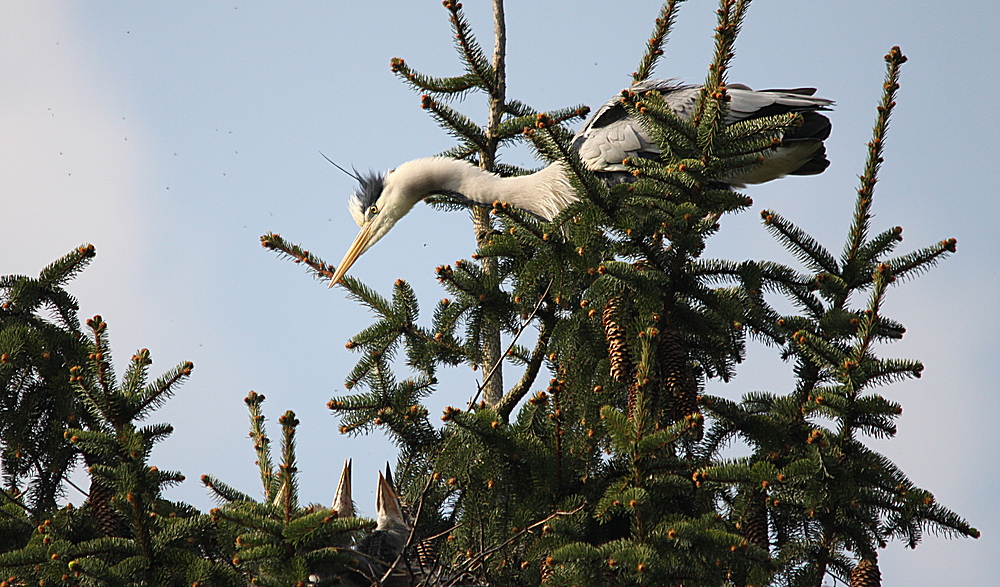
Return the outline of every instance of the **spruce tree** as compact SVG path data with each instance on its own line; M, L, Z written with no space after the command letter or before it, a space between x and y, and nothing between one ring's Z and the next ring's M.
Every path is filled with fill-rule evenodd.
M37 278L12 274L0 278L0 385L3 391L0 401L0 464L3 472L2 508L15 513L22 508L30 522L35 523L56 506L56 500L63 495L65 477L80 455L64 441L63 435L67 428L76 425L86 413L70 382L68 367L83 364L86 358L86 345L77 314L78 302L65 290L65 285L89 264L95 253L93 245L83 245L43 269Z
M233 565L251 585L276 586L305 584L320 585L340 584L336 579L351 570L356 559L346 548L352 544L359 530L370 526L369 521L314 504L304 505L299 503L295 449L295 433L299 423L292 411L287 412L278 419L282 428L280 464L275 465L261 407L265 396L251 391L244 400L250 412L251 427L250 437L253 441L261 476L263 499L259 501L207 474L200 479L222 506L211 511L212 518L236 548L231 557Z
M243 585L238 575L225 562L225 548L211 519L186 504L165 500L161 491L184 480L181 473L161 470L148 463L152 447L173 432L169 424L139 425L142 420L164 403L193 370L191 362L183 362L154 379L149 378L150 352L143 348L134 354L120 380L116 376L110 350L107 323L98 315L86 321L86 335L79 328L75 301L51 286L43 290L59 311L59 325L47 325L38 320L35 325L49 330L47 340L71 339L79 343L81 352L59 367L55 381L66 381L74 397L55 397L53 413L75 410L56 438L43 438L55 446L42 456L70 454L60 471L64 476L75 459L84 461L90 482L87 502L80 508L50 505L46 509L32 508L14 491L5 492L5 511L11 511L11 503L36 519L0 557L0 567L8 578L5 585L48 584L85 585L187 585L199 581L215 585ZM16 276L5 278L4 283L12 285L7 301L22 301L21 291L47 282L62 285L94 255L94 248L87 245L44 269L38 281ZM6 398L23 389L24 376L4 388ZM19 364L29 364L50 352L45 345ZM34 413L9 413L10 417L31 418ZM8 445L23 442L21 437L4 438ZM28 355L23 346L13 346L13 352ZM43 412L38 415L43 423L52 420ZM16 320L4 331L15 331ZM17 521L23 525L29 516Z
M526 138L544 161L563 160L581 198L551 222L542 222L503 203L494 204L492 231L470 260L439 267L436 274L450 296L436 305L429 327L420 325L418 301L408 283L397 281L390 300L351 277L344 280L349 293L376 314L376 322L347 343L362 356L345 383L351 394L330 400L345 433L358 434L381 428L401 447L396 477L413 511L417 538L435 537L443 577L470 577L481 585L820 585L827 574L860 585L880 584L876 549L893 537L915 546L925 530L976 537L977 531L911 483L893 463L863 443L863 436L892 437L900 406L878 394L876 387L921 373L920 362L878 358L873 345L902 337L903 327L880 312L890 285L922 272L955 250L953 239L895 258L900 228L870 236L873 193L903 57L897 48L887 55L888 73L851 228L840 259L775 211L763 212L764 226L804 264L804 272L769 261L703 259L705 244L728 214L744 212L753 202L721 181L735 171L756 166L785 129L802 123L800 114L769 116L727 125L727 72L748 2L721 1L714 54L693 118L677 117L656 93L623 92L621 101L661 148L661 160L627 160L634 180L608 188L579 162L562 123L584 114L582 107L542 114L512 101L503 110L499 145ZM440 100L447 95L482 89L493 99L502 85L468 29L459 3L445 2L466 74L451 79L417 73L403 59L393 59L392 70L423 94L422 105L460 144L444 155L490 161L501 175L525 172L500 163L487 132ZM523 369L521 378L501 395L482 399L481 389L469 390L470 404L446 409L437 427L420 400L437 390L437 369L463 363L481 366L486 323L496 323L513 340L504 357ZM739 402L702 393L706 380L731 381L743 359L748 335L779 346L796 371L795 390L749 393ZM660 13L634 81L649 78L674 20L678 2L667 2ZM328 279L334 269L312 254L270 233L262 243ZM735 459L722 456L722 449L736 437L749 446L751 456ZM799 313L782 316L766 298L776 293L791 301ZM412 375L402 381L393 373L393 360L402 351ZM532 349L518 345L525 328L538 332ZM461 206L443 196L433 199L437 205Z
M763 226L802 263L800 270L771 261L706 259L702 252L730 213L744 213L753 203L722 179L758 164L784 130L802 123L800 114L768 116L727 125L727 73L748 1L720 0L713 58L693 118L681 119L654 93L625 90L619 100L659 146L662 158L627 160L631 181L609 187L580 163L565 124L587 115L583 106L542 113L506 97L503 4L495 0L495 52L488 61L456 1L445 0L464 74L450 79L425 75L394 58L391 69L422 95L422 105L459 143L445 155L468 159L505 176L528 171L503 163L501 148L523 140L545 161L562 160L580 199L547 223L500 202L475 220L479 247L472 258L436 269L448 297L435 304L429 324L421 322L418 301L410 285L398 280L388 297L347 276L349 294L375 314L375 322L347 343L360 357L344 383L349 392L328 402L346 435L385 431L401 449L393 477L410 530L395 561L371 561L364 551L372 522L304 501L297 490L296 414L281 416L280 457L272 452L257 392L246 397L262 490L260 501L208 474L201 479L221 505L206 515L161 493L184 476L150 465L150 450L173 431L168 424L142 424L193 371L186 361L151 380L149 350L136 351L120 378L114 370L105 321L98 315L82 324L66 285L94 256L93 246L80 247L33 277L0 277L0 464L3 468L0 516L0 587L19 585L551 585L820 586L827 576L857 587L881 585L877 550L895 538L914 548L926 532L977 537L978 531L911 482L900 468L865 443L865 437L892 438L902 406L880 394L881 386L921 375L920 361L880 357L879 346L901 338L906 329L883 312L890 289L925 271L957 249L953 238L897 256L902 229L873 227L874 193L904 57L897 47L888 52L884 90L845 245L839 257L776 210L762 212ZM768 342L793 366L794 388L747 393L739 400L705 394L707 380L733 382L750 337ZM480 370L483 383L467 391L469 402L432 417L423 400L440 389L438 369L463 365ZM632 80L649 79L675 19L680 0L665 3ZM268 233L262 244L328 278L335 269L308 251ZM59 506L71 467L84 464L90 483L85 507ZM491 109L482 127L449 105L448 97L482 91ZM497 375L501 358L522 372L505 390ZM735 440L749 448L745 457L728 457L723 449ZM466 204L440 195L433 205L453 209ZM794 311L783 315L771 304L776 298L790 301ZM496 346L498 332L512 340L506 350ZM397 356L411 373L396 374ZM382 578L364 571L385 566Z

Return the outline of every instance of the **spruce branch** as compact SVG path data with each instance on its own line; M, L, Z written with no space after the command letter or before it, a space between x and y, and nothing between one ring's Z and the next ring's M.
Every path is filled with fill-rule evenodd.
M734 45L744 18L750 0L720 0L720 7L717 11L718 17L718 24L716 28L714 56L705 82L702 87L692 120L698 128L698 144L707 157L714 156L720 137L725 131L725 120L728 110L727 103L729 99L726 89L726 80L728 69L734 55Z
M462 9L462 4L454 0L445 0L443 5L450 13L449 21L454 32L456 48L467 69L479 80L479 84L492 90L497 86L498 72L491 66L478 42L473 34Z
M507 118L498 126L496 135L500 140L517 139L523 138L524 129L535 126L540 117L552 123L548 128L553 132L560 135L556 138L561 142L566 142L572 137L571 133L562 126L566 123L582 120L590 113L589 107L582 105L566 108L541 113L530 111L522 115Z
M497 411L506 421L515 407L528 392L536 379L548 349L548 345L552 335L555 321L553 316L542 316L541 327L535 347L526 363L526 367L519 382L508 392L497 406Z
M873 131L872 139L868 144L868 155L857 193L856 208L842 260L845 267L851 266L857 262L859 251L866 242L871 220L871 208L873 201L873 194L879 169L883 161L882 154L892 112L896 104L895 99L899 86L900 67L907 60L898 47L893 47L885 57L887 68L881 102L877 108L878 113Z
M859 322L856 335L857 341L851 353L853 362L857 363L867 356L872 345L875 341L877 336L877 327L881 320L879 312L884 301L887 286L893 281L893 276L888 265L881 264L873 274L872 280L874 286L866 309Z
M89 243L80 246L63 257L55 261L43 269L39 274L38 283L43 290L52 290L64 285L87 267L96 254L95 246Z
M490 141L486 133L475 123L454 109L435 100L429 94L421 97L421 108L429 112L439 125L455 138L466 141L480 153L490 151Z
M313 254L297 245L291 244L275 233L268 233L260 237L262 247L275 251L281 257L288 258L297 264L304 263L318 280L331 280L335 273L335 267L324 262Z
M567 144L560 141L551 129L552 125L552 120L539 115L535 128L524 129L524 134L540 152L552 160L560 160L567 166L571 180L579 193L603 210L607 207L608 189L583 163L576 151L569 148Z
M248 407L250 418L250 438L253 443L262 486L264 494L264 501L270 503L278 493L279 485L279 480L274 468L273 462L271 457L270 440L267 435L264 423L265 419L261 406L265 399L264 395L251 391L243 401Z
M394 315L393 308L389 301L379 294L373 289L365 285L359 281L349 276L345 276L343 283L348 291L351 298L365 306L381 318L386 319Z
M794 341L810 360L820 368L843 365L845 361L852 360L849 354L821 336L801 329L793 335Z
M902 234L903 228L898 226L884 231L873 238L866 243L858 250L856 267L861 268L867 268L877 264L880 260L893 251L898 244L903 240ZM848 274L845 270L844 277L846 281L853 283L857 277ZM871 276L869 272L865 277Z
M244 502L248 502L253 501L250 496L226 484L214 476L205 474L201 476L200 481L210 492L211 497L219 503Z
M411 69L402 58L392 58L391 63L391 70L416 90L429 93L443 95L447 97L461 96L477 88L483 88L480 78L472 74L453 77L435 77L422 74Z
M680 118L666 103L660 92L637 93L630 90L622 90L622 103L628 113L638 121L645 131L657 144L661 151L661 160L668 164L674 164L676 159L691 159L699 156L697 127L689 121Z
M654 28L648 41L645 52L636 71L632 73L633 84L644 81L651 75L656 63L663 54L663 47L676 20L677 8L684 0L668 0L661 8L658 16L655 20Z
M551 279L544 290L535 306L527 317L522 320L522 324L514 334L511 341L501 357L492 366L489 371L484 374L483 380L477 389L477 392L469 402L469 409L474 405L494 374L500 367L504 359L510 352L528 325L532 322L546 300L553 281ZM505 395L501 400L493 403L500 412L500 406L507 397ZM520 393L522 398L526 390ZM505 416L509 415L509 410Z
M275 501L283 510L285 525L291 521L293 513L298 507L297 484L297 469L295 457L295 436L296 428L300 422L295 416L294 412L289 410L278 419L282 429L282 439L281 446L282 462L278 469L279 489Z
M777 239L801 262L813 271L823 271L835 276L840 275L841 270L835 258L821 245L809 235L776 212L771 210L762 210L761 215L766 229Z
M134 390L133 399L136 403L129 413L130 418L139 420L144 419L149 412L158 409L175 393L175 389L189 377L194 367L193 363L186 361L175 367L162 375L153 382L141 388L130 388L125 384L124 389ZM133 358L134 364L139 365L143 368L149 365L151 361L148 357L149 353L147 349L141 349Z
M725 129L728 139L725 145L721 145L715 154L720 158L718 165L720 169L731 174L736 174L736 170L763 163L765 159L764 154L781 146L783 136L786 131L802 124L803 118L801 113L792 112L787 114L748 119L730 124Z
M913 277L929 269L948 256L956 251L957 241L953 238L897 258L886 261L887 266L897 281Z
M527 244L531 246L540 246L543 242L543 234L538 226L539 222L535 219L529 219L529 216L506 202L494 202L491 211L492 214L503 217L512 225L508 230L509 234L518 237L522 244ZM487 241L484 246L488 247L490 243Z

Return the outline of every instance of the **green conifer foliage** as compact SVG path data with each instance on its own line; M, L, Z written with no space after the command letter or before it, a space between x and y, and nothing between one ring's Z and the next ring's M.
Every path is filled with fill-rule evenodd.
M490 64L473 40L458 3L446 2L466 74L452 78L430 78L395 58L392 70L425 94L421 105L460 143L447 155L474 158L514 140L527 139L543 160L562 160L581 199L544 223L500 201L492 205L493 231L480 241L474 258L436 269L448 297L436 305L429 326L420 326L418 303L409 285L398 280L390 300L348 277L347 291L376 315L376 322L347 343L361 358L345 382L350 394L333 398L328 407L342 418L342 433L359 434L381 427L401 447L397 476L404 503L417 512L415 536L436 546L439 573L420 584L551 585L819 586L827 575L865 585L880 583L876 549L895 537L914 547L926 531L978 537L978 531L910 482L892 462L863 444L863 436L892 437L900 406L878 394L875 388L921 373L918 361L878 358L874 344L901 338L904 328L880 311L891 285L923 271L955 250L954 239L898 257L890 256L901 237L897 227L870 237L873 192L904 56L893 49L851 230L840 258L775 211L763 212L764 226L806 266L806 273L769 261L703 259L702 253L727 214L743 212L753 202L724 183L725 178L759 164L784 130L802 123L800 114L769 116L727 125L727 71L748 1L720 1L715 52L692 120L677 117L657 93L622 92L622 104L659 146L662 158L625 161L635 180L608 188L583 166L562 123L583 114L583 108L541 114L511 100L492 135L438 99L482 88L495 98L504 72ZM524 374L498 401L480 401L484 389L469 389L469 404L445 409L442 426L433 423L420 400L437 389L436 369L462 363L480 365L486 323L495 323L513 339L504 356ZM705 380L731 381L743 359L747 335L775 344L793 362L798 385L792 390L746 394L741 402L703 394ZM647 80L662 50L680 2L665 3L633 80ZM262 243L328 279L334 267L271 233ZM767 301L776 294L789 298L800 312L782 316ZM750 457L721 457L721 450L736 438L750 447ZM400 382L391 367L402 352L413 375ZM538 332L532 347L519 341L529 326ZM522 173L492 160L500 174Z
M83 361L66 369L67 379L78 399L83 427L68 427L63 434L65 443L84 459L91 482L88 503L80 509L70 505L45 512L48 517L34 528L23 547L0 555L0 568L18 584L135 585L189 585L193 582L209 585L240 585L238 575L223 562L218 537L211 520L187 505L162 499L162 489L184 480L180 473L162 470L148 464L152 447L173 432L169 424L138 425L153 411L165 402L189 375L194 365L184 362L151 381L149 376L150 352L144 348L133 355L120 381L116 376L111 357L106 324L100 315L88 320ZM75 325L75 314L66 322Z
M827 572L853 584L879 584L876 549L895 537L915 548L926 528L942 534L978 537L979 533L956 514L936 503L931 493L918 488L890 461L862 443L863 436L894 437L901 406L877 393L876 387L919 375L924 368L920 361L878 358L874 344L901 338L905 328L882 314L881 307L891 285L908 276L920 273L956 250L954 238L899 257L890 256L902 237L898 226L870 237L873 195L890 115L895 104L900 67L906 60L897 47L886 55L888 70L853 219L844 250L839 260L803 231L771 210L761 213L766 227L807 267L808 274L773 265L763 268L770 281L802 309L799 315L781 317L775 322L785 343L785 355L795 360L798 385L789 395L752 394L739 405L717 398L705 398L719 417L710 437L715 444L735 434L744 437L758 450L744 462L704 470L706 477L749 487L759 483L766 487L780 580L789 585L816 585Z
M83 245L45 268L37 278L15 275L0 277L0 448L0 467L3 471L3 488L0 492L0 508L25 507L29 518L36 523L56 505L56 499L62 495L64 477L71 468L79 454L62 437L69 426L79 426L86 413L70 382L69 367L83 363L86 355L84 339L77 316L78 303L64 288L65 284L88 265L95 253L93 245Z
M826 578L864 587L881 585L878 549L895 538L914 548L926 532L978 538L979 532L865 443L866 437L891 438L902 407L881 394L882 386L921 375L920 361L879 357L878 346L901 338L906 329L883 311L890 290L956 251L954 238L897 256L901 227L877 232L872 224L874 192L904 57L897 47L886 56L887 74L846 243L839 256L774 210L762 212L764 227L801 262L802 270L769 261L705 259L702 251L727 217L752 205L724 179L759 163L784 130L802 122L799 115L768 116L727 125L727 73L748 1L720 0L713 58L692 119L678 118L658 94L623 90L621 102L658 145L661 158L626 160L634 180L608 188L580 163L563 124L587 113L580 107L542 113L506 97L502 3L497 1L494 59L487 60L457 2L444 2L465 73L453 78L428 77L396 58L391 69L424 95L421 105L459 142L447 155L470 159L505 176L526 172L499 161L499 147L526 140L543 160L561 160L580 198L547 223L498 201L477 220L479 246L472 258L436 269L446 295L423 320L414 290L400 279L386 296L347 276L347 291L374 314L373 323L346 343L360 358L345 380L346 393L328 403L346 435L383 430L400 448L395 480L405 541L395 560L375 561L363 538L372 522L299 500L295 444L298 419L286 411L276 452L266 433L260 393L246 396L263 497L256 499L207 474L201 479L221 504L207 515L164 499L161 491L184 477L149 464L151 449L173 431L168 424L142 424L192 372L185 362L152 379L149 350L136 351L119 378L112 363L106 322L98 315L81 326L75 302L63 287L94 255L93 247L83 246L32 277L0 277L0 466L0 572L8 585L318 585L529 586L684 585L688 587L821 586ZM794 388L750 393L737 400L704 394L706 380L733 382L749 336L771 343L794 368ZM468 401L432 418L424 399L439 390L438 369L465 364L481 370L481 383L467 390ZM649 79L682 2L669 0L661 9L633 80ZM267 234L261 243L327 279L335 268L277 235ZM57 506L69 468L82 461L91 480L85 507ZM486 95L491 119L482 127L452 107L446 98L473 92ZM522 371L518 381L498 390L500 358ZM735 440L747 446L747 457L729 458L722 450ZM791 301L796 311L782 315L770 305L778 295ZM494 348L498 331L510 335L507 349ZM410 372L402 378L395 370L401 360ZM466 205L441 196L442 207Z
M339 576L350 572L357 560L349 549L360 529L371 527L371 521L361 518L339 516L337 511L314 504L304 506L299 503L295 454L295 433L299 422L290 410L278 419L282 429L280 464L275 465L261 407L265 396L251 391L244 400L250 410L251 434L261 474L263 498L260 502L209 475L202 476L202 482L222 505L211 511L211 516L235 550L230 553L233 567L240 572L245 583L263 586L280 586L308 584L320 586L339 584Z

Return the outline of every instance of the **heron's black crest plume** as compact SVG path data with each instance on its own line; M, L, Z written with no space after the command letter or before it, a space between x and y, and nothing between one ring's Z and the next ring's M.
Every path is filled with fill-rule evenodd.
M330 163L338 169L346 174L350 177L356 180L360 179L356 169L355 169L353 173L348 171L335 162L320 151L320 155Z
M349 201L349 210L359 226L363 224L367 209L375 203L381 195L384 185L384 175L371 171L366 174L359 173L354 167L351 173L335 162L320 151L321 156L338 169L359 182L359 186L355 190Z
M359 226L363 225L366 217L366 212L370 207L376 203L381 196L384 188L385 174L372 171L365 173L361 173L356 176L359 185L355 189L349 200L349 209L353 217Z

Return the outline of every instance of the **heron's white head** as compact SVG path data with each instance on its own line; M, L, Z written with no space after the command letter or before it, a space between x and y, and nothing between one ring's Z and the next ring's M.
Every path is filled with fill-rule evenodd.
M475 188L467 182L472 179L496 178L492 174L486 173L467 162L443 157L430 157L407 162L384 174L373 173L356 175L359 184L349 201L349 210L361 229L336 271L329 287L338 284L353 263L379 240L422 199L433 194L451 194L463 196L464 188Z
M422 196L415 195L398 181L393 181L397 171L391 171L383 174L373 173L357 175L359 185L350 198L348 206L351 214L361 229L339 265L330 284L330 288L338 283L358 258L388 233L398 220L404 216Z

